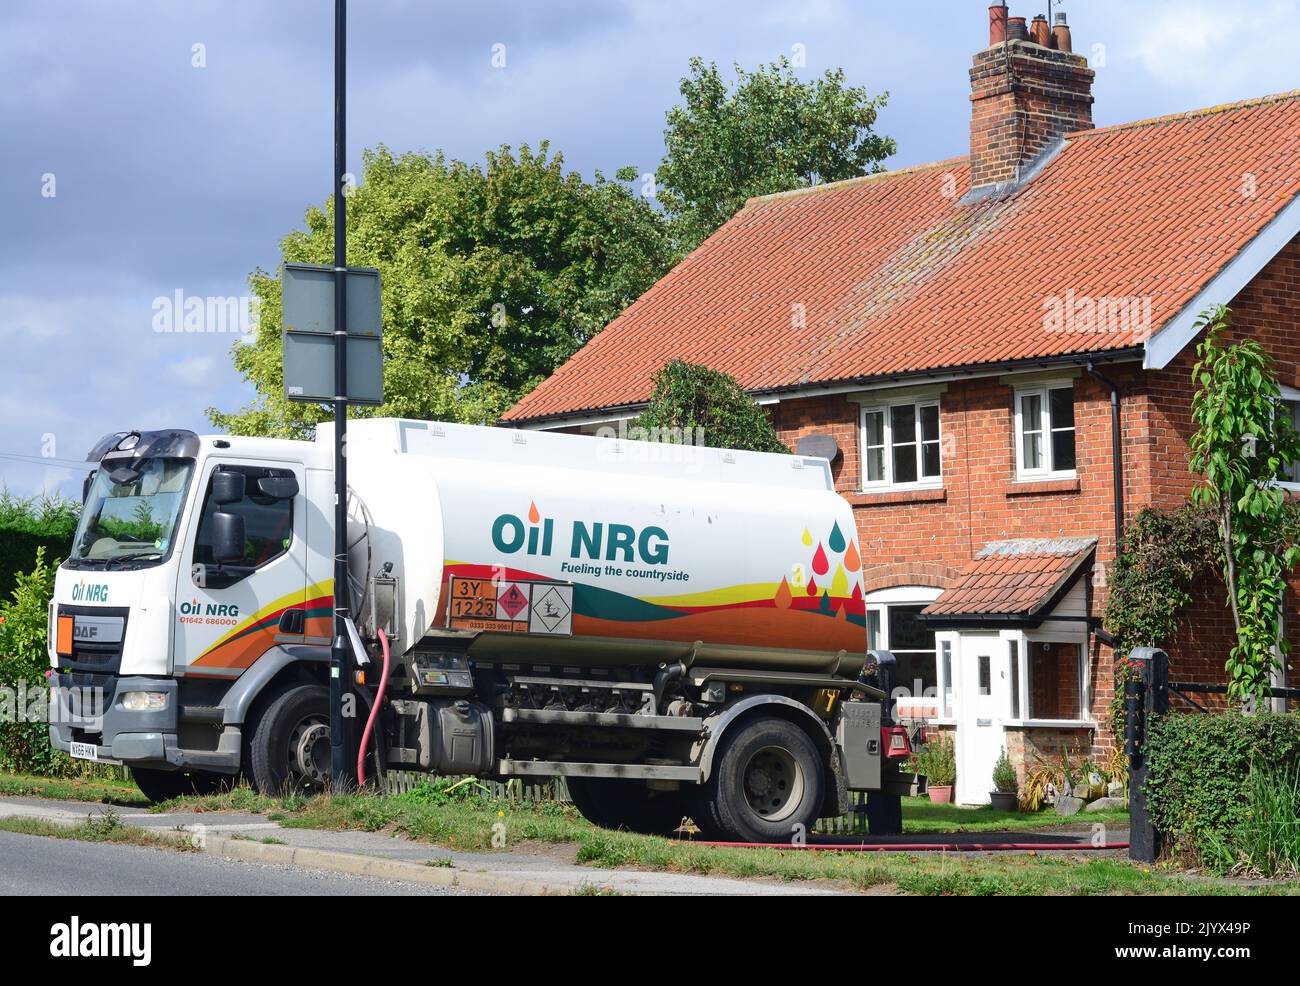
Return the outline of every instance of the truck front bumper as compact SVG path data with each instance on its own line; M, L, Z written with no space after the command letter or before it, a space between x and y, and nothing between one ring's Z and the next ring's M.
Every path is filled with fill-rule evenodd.
M214 749L189 749L180 743L180 710L178 682L170 678L97 676L58 674L51 677L50 742L56 749L70 753L73 743L94 745L97 760L161 769L199 769L232 774L239 770L241 738L239 726L229 725L222 729ZM165 706L157 710L134 710L123 707L123 695L134 690L166 694Z

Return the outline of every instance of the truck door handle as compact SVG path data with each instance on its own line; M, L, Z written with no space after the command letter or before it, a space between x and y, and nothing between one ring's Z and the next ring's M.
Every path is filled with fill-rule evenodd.
M305 612L301 609L290 609L283 612L279 621L279 631L284 634L291 635L302 635L305 631Z

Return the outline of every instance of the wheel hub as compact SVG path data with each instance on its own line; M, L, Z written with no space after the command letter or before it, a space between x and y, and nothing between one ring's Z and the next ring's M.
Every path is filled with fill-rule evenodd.
M766 821L781 821L795 811L803 797L804 781L802 767L790 752L780 747L766 747L754 753L745 769L744 780L745 795L750 808Z
M295 730L290 743L290 769L311 784L324 785L328 778L331 755L329 728L326 723L313 721L300 724Z

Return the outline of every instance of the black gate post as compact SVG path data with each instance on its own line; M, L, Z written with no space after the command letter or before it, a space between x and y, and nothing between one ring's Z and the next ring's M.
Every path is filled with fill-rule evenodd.
M1139 670L1139 680L1125 681L1126 728L1125 733L1126 753L1129 757L1130 831L1129 859L1141 862L1156 862L1162 849L1162 835L1155 827L1148 808L1145 786L1148 775L1146 752L1152 719L1166 713L1168 709L1168 655L1159 648L1142 647L1132 649L1128 658Z
M882 792L868 793L866 800L866 815L869 835L897 835L902 833L901 795ZM895 686L896 674L896 657L887 650L873 651L868 654L868 663L874 662L875 670L870 683L885 693L882 702L882 724L893 724L894 699L892 694Z

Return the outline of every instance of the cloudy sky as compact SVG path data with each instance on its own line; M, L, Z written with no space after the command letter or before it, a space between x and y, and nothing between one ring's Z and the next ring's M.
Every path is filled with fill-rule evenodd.
M230 335L160 334L153 325L157 297L246 296L249 271L278 264L277 241L301 221L305 205L325 199L331 184L332 3L328 0L45 0L38 4L5 3L0 14L0 232L0 481L19 494L55 487L79 492L79 461L96 438L110 430L174 426L206 431L205 407L236 408L253 396L229 364ZM894 168L966 153L969 57L988 40L984 0L935 0L922 4L868 0L640 0L636 2L353 0L349 31L349 164L359 166L361 149L382 142L397 150L437 150L474 162L496 144L549 141L583 175L628 164L652 171L661 157L663 120L690 55L752 67L803 46L807 76L842 65L851 83L891 93L879 129L898 140ZM1066 4L1077 50L1088 54L1096 71L1094 118L1099 126L1295 88L1300 0L1135 2L1079 0ZM1045 2L1011 7L1027 17L1045 10Z

